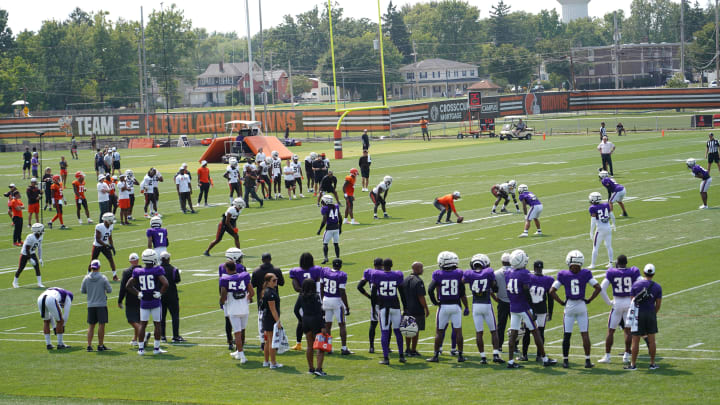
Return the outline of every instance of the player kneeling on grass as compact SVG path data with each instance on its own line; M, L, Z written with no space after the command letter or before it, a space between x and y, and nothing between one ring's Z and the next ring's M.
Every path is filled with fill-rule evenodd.
M328 245L331 239L333 241L336 258L340 257L339 237L342 231L342 224L341 217L339 213L339 205L335 203L332 196L328 195L324 195L321 200L322 204L321 213L323 217L320 227L317 233L319 236L325 226L326 230L323 236L323 249L324 259L322 264L326 264L328 261Z
M345 177L345 181L342 187L346 203L345 214L345 218L342 223L359 224L354 219L354 189L357 175L359 174L358 169L352 168L349 173L349 175ZM351 220L348 223L348 218Z
M589 269L595 268L599 247L601 242L605 244L608 255L608 268L612 265L613 256L612 241L612 233L615 229L615 217L613 211L612 205L608 203L602 203L602 198L599 192L594 192L589 195L589 201L591 205L588 210L591 216L591 220L590 237L593 242L593 247L591 263Z
M139 336L144 336L149 319L152 317L154 325L154 354L166 353L166 351L160 348L161 338L161 327L162 309L161 300L162 294L168 289L168 282L164 275L165 273L162 267L158 266L158 255L153 249L147 249L143 251L141 258L144 267L134 269L132 277L128 282L126 286L128 291L135 295L137 295L140 301L140 325ZM144 351L145 341L138 341L138 355L144 355Z
M566 257L566 263L570 270L563 270L558 273L557 279L553 284L549 292L553 299L565 308L563 320L564 324L564 334L562 347L563 351L563 368L569 368L568 358L573 327L576 321L581 334L585 356L585 369L594 367L590 359L590 352L591 346L588 333L589 323L587 304L591 303L601 291L600 285L594 278L590 270L582 268L584 261L584 255L578 250L571 250ZM560 300L556 292L562 284L565 288L566 301ZM595 289L589 299L585 299L585 290L588 283Z
M391 176L385 176L382 182L372 189L370 193L370 198L374 205L374 219L378 219L377 212L378 206L381 206L385 218L389 218L389 217L386 211L386 202L387 194L391 185L393 180Z
M709 172L704 169L699 165L697 165L695 159L688 159L686 162L687 167L690 169L694 177L701 179L700 192L702 204L698 209L707 209L707 192L709 189L712 181L712 177L710 176Z
M525 221L524 232L518 237L527 237L531 222L534 221L537 229L535 235L542 236L542 233L539 218L544 207L534 193L528 191L528 186L524 184L518 185L519 198L523 205L523 211L526 216ZM528 212L527 206L531 206Z
M496 322L491 301L491 297L497 301L494 291L497 287L493 268L490 267L490 259L485 254L476 254L471 259L470 264L472 270L465 270L462 281L468 284L473 295L473 305L472 314L476 331L476 343L481 356L481 364L487 364L484 348L483 335L483 323L487 324L491 335L493 351L493 362L498 363L505 363L500 357L500 349L499 340L496 328Z
M107 212L102 215L102 222L96 225L95 230L95 235L91 255L91 261L97 259L101 253L105 256L111 266L113 277L113 281L118 281L117 273L113 257L115 254L114 244L112 234L115 220L115 216L111 212ZM88 267L88 272L92 270Z
M627 318L631 303L631 292L632 286L640 276L640 272L638 268L634 266L627 268L627 257L624 255L618 255L616 262L616 267L612 267L608 269L605 275L605 279L601 282L601 295L604 301L612 308L608 320L608 330L605 342L606 351L604 356L597 361L600 363L610 363L611 351L614 338L614 333L622 321L624 325L623 331L624 333L625 351L623 355L623 363L630 363L632 337L629 322ZM611 301L607 295L606 290L611 285L612 289L613 300Z
M350 310L346 295L347 273L341 270L342 266L342 260L337 258L332 261L332 269L324 268L322 276L323 308L325 315L325 328L329 334L332 329L332 323L335 318L338 322L342 346L341 355L349 355L354 354L347 347L347 340L346 321L345 317L350 315Z
M100 351L110 350L104 345L105 325L108 321L107 294L112 292L112 288L107 278L99 272L101 263L97 260L93 260L90 266L92 270L83 280L81 286L81 293L87 294L87 322L89 326L87 334L87 352L93 352L92 342L94 334L95 325L98 324L98 345L97 350Z
M399 271L392 271L393 262L389 258L383 260L383 270L374 273L371 280L372 288L372 295L378 297L379 314L381 329L381 343L383 351L383 359L379 363L383 365L389 365L389 358L391 327L396 339L397 344L399 351L399 361L403 363L407 362L404 356L403 343L403 336L399 329L402 316L400 304L398 287L403 283L403 272Z
M240 245L238 233L238 229L236 223L238 217L245 207L245 201L241 198L236 198L232 203L232 204L223 215L221 221L218 225L215 240L211 243L203 254L206 256L210 256L210 250L222 240L224 234L227 233L233 237L236 248L240 249Z
M436 198L433 203L436 208L440 211L440 213L436 222L436 223L440 225L442 217L446 214L446 223L450 223L451 212L457 216L457 222L460 223L463 221L464 217L460 216L457 212L453 201L461 198L459 191L455 191L451 194L445 195L441 197Z
M224 312L232 327L236 346L236 351L230 354L235 360L240 360L242 364L246 363L247 359L244 354L243 348L245 336L245 331L249 315L249 305L252 301L254 294L254 290L251 284L250 275L244 270L244 266L240 265L242 272L238 273L236 263L230 261L225 264L226 273L221 276L220 281L220 304Z
M74 296L70 291L57 287L51 287L44 291L39 297L37 302L41 317L43 320L43 331L47 350L51 350L54 348L51 342L51 338L50 331L52 326L57 336L57 349L68 349L71 347L64 344L63 337L65 326L68 320L71 307Z
M323 309L323 304L317 291L315 281L311 279L304 279L302 283L300 292L294 308L294 312L297 318L301 320L302 331L305 335L307 344L306 355L309 369L309 373L319 376L323 376L327 375L323 370L324 351L318 350L316 367L314 361L314 344L316 335L320 333L326 334L328 331L324 328Z
M34 267L37 279L37 286L41 288L46 287L42 284L40 266L43 265L42 254L42 245L44 230L44 225L40 223L34 223L31 228L31 232L26 238L22 246L19 262L19 265L12 284L13 288L19 288L18 280L20 275L29 261L32 265Z

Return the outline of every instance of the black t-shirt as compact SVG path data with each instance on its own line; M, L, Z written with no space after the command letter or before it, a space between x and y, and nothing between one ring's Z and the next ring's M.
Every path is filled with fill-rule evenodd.
M371 162L370 164L368 157L364 156L363 156L359 158L359 162L358 164L361 169L363 169L368 170L370 167Z
M256 183L257 176L257 172L254 170L248 169L245 174L244 180L245 184L245 187L254 187Z
M163 293L162 300L165 302L171 302L178 299L177 283L180 282L180 274L178 269L173 266L169 264L164 264L160 266L165 270L165 276L168 282L168 288L164 294Z
M131 266L123 271L121 280L120 285L120 289L118 297L118 303L121 304L125 299L126 307L137 308L139 309L140 305L140 301L136 295L128 293L126 287L127 283L132 276L132 273L134 269L141 266Z
M44 174L42 178L42 180L44 183L46 191L49 191L51 187L52 183L52 179L53 175L51 174Z
M30 163L30 162L32 158L32 154L28 151L27 151L23 153L23 159L25 162L26 163Z
M415 275L408 275L403 282L401 286L401 292L405 297L405 308L408 313L413 314L424 314L424 309L417 296L426 296L426 291L424 281L419 277Z
M321 179L320 185L321 189L325 191L326 190L330 191L330 190L334 191L336 189L337 183L337 178L334 176L327 175Z
M263 311L263 322L264 324L266 319L270 322L269 320L273 319L272 313L269 307L269 302L274 300L277 314L280 316L280 297L276 290L271 287L267 287L264 291L260 306Z
M319 294L314 294L311 296L304 296L300 294L297 299L294 310L295 315L299 318L318 318L322 317L323 313L322 304ZM300 312L302 311L302 317Z
M319 169L317 170L313 170L313 172L315 176L324 175L325 169L325 164L322 159L317 159L312 162L312 168L315 169Z
M36 187L28 187L26 191L26 192L28 199L28 204L34 204L39 202L40 191L41 190Z
M260 291L264 282L265 275L269 273L273 273L278 279L278 287L284 285L284 277L281 270L269 263L264 263L257 268L252 272L251 279L251 283L256 291ZM260 300L257 300L258 306L260 306L261 302Z

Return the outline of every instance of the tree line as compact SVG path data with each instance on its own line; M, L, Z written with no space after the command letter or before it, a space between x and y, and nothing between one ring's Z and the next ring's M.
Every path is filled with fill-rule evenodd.
M400 80L399 67L417 60L441 58L476 64L480 76L489 77L500 85L524 84L532 80L540 62L545 61L552 87L570 79L570 51L572 47L609 45L613 43L614 21L616 16L623 43L680 42L680 4L667 0L632 0L629 17L621 10L596 18L578 19L565 25L555 9L543 10L536 14L515 10L501 0L489 7L489 18L480 18L480 8L461 0L441 0L398 7L390 2L381 19L387 84ZM136 106L140 103L139 89L141 78L139 56L141 29L140 21L113 20L106 11L89 13L76 7L64 20L46 20L37 32L27 30L14 34L8 26L9 13L0 8L0 112L11 112L13 100L27 99L33 109L61 110L74 103L104 103L113 107ZM180 83L190 83L212 63L246 61L247 41L236 33L208 32L205 28L194 27L190 16L173 4L163 10L153 10L145 19L145 40L148 79L152 85L153 99L169 93L170 108L180 105ZM294 16L286 15L281 23L252 37L255 60L267 69L292 69L296 94L308 90L310 77L319 77L328 82L332 81L329 28L329 11L325 3ZM346 91L361 99L373 99L380 94L379 53L373 43L379 41L377 21L348 17L337 3L332 10L332 17L338 85L344 78ZM710 3L704 8L696 1L692 4L683 1L685 28L687 73L708 68L715 54L714 9ZM262 45L266 60L259 58Z

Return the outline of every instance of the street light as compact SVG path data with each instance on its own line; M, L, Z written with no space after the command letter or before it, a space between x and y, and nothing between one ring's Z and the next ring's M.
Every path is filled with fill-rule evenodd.
M345 100L346 96L345 87L344 66L341 65L340 69L342 77L343 101L343 108L345 108Z

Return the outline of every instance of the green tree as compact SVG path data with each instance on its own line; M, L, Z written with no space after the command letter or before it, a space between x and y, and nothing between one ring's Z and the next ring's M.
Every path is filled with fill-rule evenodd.
M309 92L312 88L312 82L307 76L301 75L293 75L291 82L293 91L293 96L297 97L304 93Z
M633 0L630 7L631 13L630 17L624 22L625 41L630 42L679 42L679 32L678 28L679 20L679 4L673 2L669 0Z
M667 80L666 87L671 88L686 88L689 86L688 85L685 81L684 75L682 73L678 72L672 76L672 77Z
M14 108L11 104L16 100L21 99L26 99L34 111L44 107L43 100L43 95L40 91L42 87L39 72L29 63L20 56L16 56L12 58L8 57L0 57L0 112L4 113L8 113L12 112ZM23 88L28 87L28 92Z
M488 68L493 78L504 79L507 83L515 85L524 85L530 82L532 73L536 71L537 65L534 57L527 49L509 44L502 44L492 50L490 62Z
M714 22L709 22L698 31L696 31L693 35L696 39L689 45L688 50L689 62L692 67L697 70L714 70L715 65L713 61L715 54L715 27Z
M0 9L0 57L1 57L10 50L14 48L15 42L12 31L8 25L8 13L5 9Z
M511 26L509 16L511 7L509 5L505 4L503 0L501 0L495 5L491 6L490 17L490 34L493 39L493 41L496 45L500 45L513 42L513 27Z
M386 36L387 35L403 56L403 63L410 63L412 60L412 47L410 39L410 35L407 26L404 21L404 13L397 11L397 7L390 0L386 13L383 17L383 30Z

